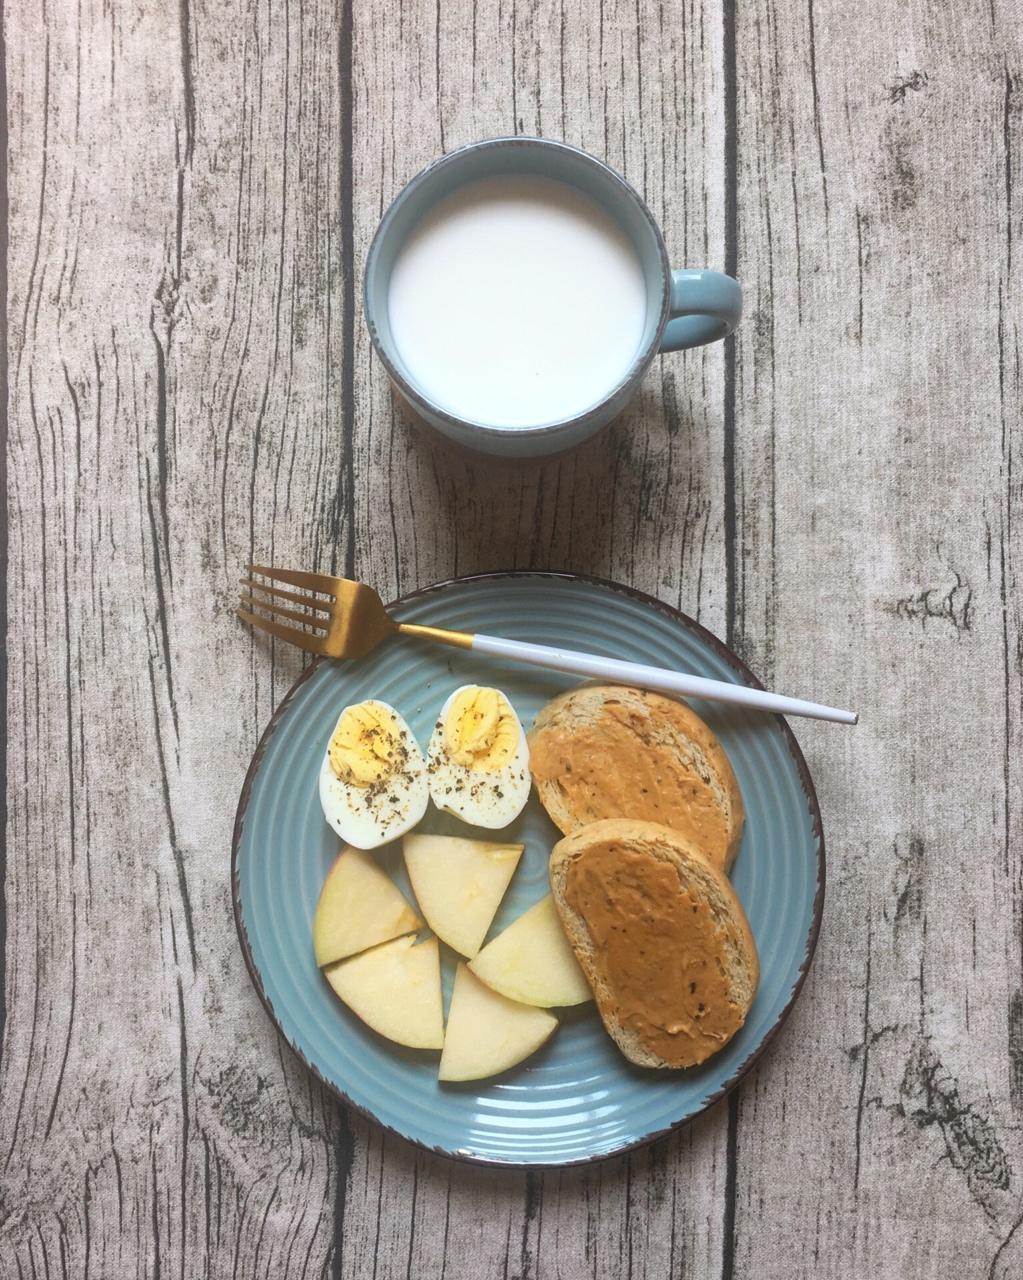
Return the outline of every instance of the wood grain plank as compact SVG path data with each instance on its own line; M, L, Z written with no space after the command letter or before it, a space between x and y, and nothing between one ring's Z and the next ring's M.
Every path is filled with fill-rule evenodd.
M356 20L356 252L360 264L382 211L403 184L441 150L441 131L447 149L478 137L510 132L550 132L605 156L645 193L679 262L721 266L721 130L712 114L704 121L701 104L720 90L720 27L698 7L684 10L688 21L672 21L655 6L604 6L604 27L590 7L531 6L525 9L489 4L444 7L438 32L434 6L410 6L399 25ZM722 622L720 507L721 349L665 360L652 370L639 402L602 441L559 463L517 469L464 460L434 449L409 426L360 326L356 335L357 404L356 473L358 538L368 576L389 596L450 574L527 565L570 568L627 579L703 615L711 626ZM708 134L691 128L691 112Z
M1018 1275L1023 1268L1023 690L1020 271L1023 61L1016 4L862 6L855 14L789 0L758 6L486 2L377 7L307 3L39 3L6 6L3 54L9 135L8 735L0 1143L0 1278L32 1276L665 1276ZM419 1153L339 1110L279 1044L243 973L224 871L234 797L261 727L301 665L296 655L239 635L229 611L238 564L259 557L356 571L391 595L455 573L514 566L570 568L629 580L730 633L769 682L861 707L857 733L801 725L829 828L831 890L818 962L788 1030L734 1102L652 1150L585 1170L527 1175L466 1169ZM432 156L472 138L515 130L565 138L611 160L646 195L680 264L735 265L749 296L748 319L735 346L663 361L633 409L589 450L540 467L498 468L435 451L397 409L356 312L362 259L385 203Z
M330 515L339 486L336 425L342 319L336 159L338 147L337 16L331 4L165 8L121 4L7 7L11 180L10 659L7 1016L0 1082L0 1275L322 1276L331 1250L337 1110L281 1046L248 981L234 934L227 869L234 801L259 732L300 663L237 630L230 609L238 567L254 552L301 564L350 539L351 525Z
M1018 1275L1023 1264L1020 1112L1012 1097L1019 1062L1020 860L1019 364L1020 278L1018 261L1021 43L1015 6L823 8L811 2L736 9L738 269L750 293L747 320L737 344L736 414L737 628L746 656L766 681L860 708L863 722L853 734L810 725L798 729L820 791L829 839L829 896L816 966L787 1032L740 1094L733 1273L765 1276Z
M489 2L404 5L396 22L354 11L354 240L359 269L379 218L400 187L437 154L477 138L517 132L562 138L609 160L646 196L679 265L723 266L723 148L721 19L718 7L552 3L525 5ZM543 465L499 466L450 454L431 445L400 409L361 325L355 333L355 477L358 572L390 596L454 574L518 567L569 569L622 579L679 605L721 632L725 619L722 436L723 356L720 348L666 359L652 369L637 404L599 441L569 458ZM699 1275L720 1271L725 1130L718 1113L655 1151L584 1173L518 1175L467 1171L385 1141L358 1119L341 1257L342 1275L494 1274L519 1277L665 1274L693 1261Z

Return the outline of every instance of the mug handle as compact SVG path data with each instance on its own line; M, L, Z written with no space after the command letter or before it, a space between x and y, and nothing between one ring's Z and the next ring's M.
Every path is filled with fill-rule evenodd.
M738 325L742 312L742 289L735 279L723 273L707 269L672 270L668 321L665 327L659 348L661 354L704 345L727 337Z

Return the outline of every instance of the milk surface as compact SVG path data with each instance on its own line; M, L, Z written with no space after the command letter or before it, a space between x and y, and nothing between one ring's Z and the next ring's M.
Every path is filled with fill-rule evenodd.
M414 230L396 258L389 286L388 307L392 336L408 375L429 400L462 419L512 429L541 425L572 417L599 402L622 380L639 351L646 319L646 287L638 255L623 230L593 201L565 183L543 178L501 176L470 183L436 205Z

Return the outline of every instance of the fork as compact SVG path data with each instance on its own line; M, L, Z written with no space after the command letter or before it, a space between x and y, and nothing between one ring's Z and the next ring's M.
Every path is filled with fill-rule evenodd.
M526 663L587 678L599 678L663 693L726 702L759 710L856 725L858 714L741 685L576 651L417 624L396 622L387 612L377 592L360 582L315 573L246 565L250 578L240 580L247 593L242 595L237 612L240 619L273 636L319 656L352 659L368 654L388 637L397 634L431 640L489 656ZM302 612L278 601L301 605L312 612ZM256 576L285 587L255 581ZM258 609L271 616L260 616L252 610ZM306 595L287 588L300 587ZM300 624L293 627L278 619Z

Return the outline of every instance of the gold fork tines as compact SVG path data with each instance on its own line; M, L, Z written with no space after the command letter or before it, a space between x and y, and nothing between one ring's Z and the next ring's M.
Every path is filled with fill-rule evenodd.
M251 564L245 566L247 572L274 581L281 582L302 588L308 591L337 598L340 589L346 586L357 586L361 585L344 579L322 574L304 571L272 568Z
M240 582L244 589L237 612L244 621L276 637L318 655L352 658L364 655L399 627L388 615L375 591L363 584L341 578L309 572L247 565L250 577ZM281 604L280 600L303 606L306 612ZM287 625L278 618L300 624L303 629ZM287 587L271 586L267 583L285 583ZM288 590L296 586L304 591Z
M295 628L274 622L268 618L261 617L239 607L236 611L241 620L283 641L317 655L326 654L325 640L310 633L300 631Z
M328 578L317 575L287 570L274 570L258 565L247 565L246 570L252 576L239 582L243 590L237 611L242 620L279 639L318 655L325 654L336 599ZM274 581L281 581L329 596L328 600L270 585L256 580L256 576ZM305 607L309 612L301 612L275 601L287 600ZM274 619L289 619L313 630L301 630ZM255 613L257 609L270 617Z
M240 579L239 584L248 590L257 590L267 595L299 603L314 611L331 614L333 606L326 601L288 590L268 586L262 583L257 583L250 579ZM265 602L257 601L260 605Z

